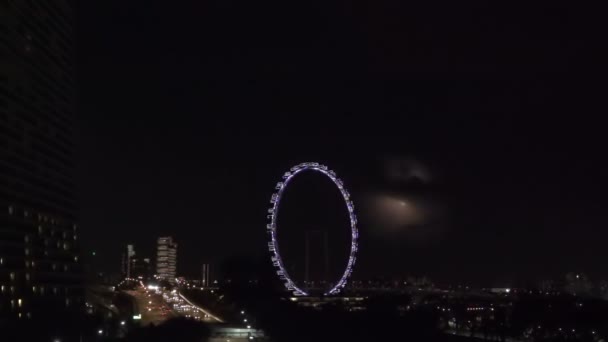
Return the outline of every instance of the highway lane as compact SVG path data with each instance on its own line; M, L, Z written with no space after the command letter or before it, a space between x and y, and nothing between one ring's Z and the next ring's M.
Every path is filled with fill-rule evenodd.
M135 298L141 317L141 321L142 325L147 325L152 324L157 325L162 323L171 318L177 317L178 315L163 299L162 295L156 293L155 291L147 290L141 288L133 291L127 291L127 293Z

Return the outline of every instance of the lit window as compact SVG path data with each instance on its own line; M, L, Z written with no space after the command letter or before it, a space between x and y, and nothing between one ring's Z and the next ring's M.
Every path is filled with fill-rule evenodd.
M55 264L52 264L52 270L55 271L56 271L57 267L57 264L53 263Z
M29 217L29 212L26 210L24 210L24 217L27 217L25 218Z
M15 287L14 286L10 286L10 290L11 294L14 294L15 292Z
M13 281L14 281L16 277L14 272L11 272L10 275L10 280Z
M30 255L30 251L27 247L25 250L25 255L28 256Z
M0 265L4 264L3 263L3 259L4 258L0 257Z
M28 268L30 267L30 261L26 260L25 263L25 267Z
M14 207L12 206L8 206L8 211L9 215L12 215L14 212Z
M78 262L78 256L74 256L74 261L77 262Z
M65 301L66 307L70 305L70 299L68 298L67 297Z
M4 293L6 288L5 285L1 285L3 286L0 286L0 292L3 293Z
M28 282L30 279L30 274L28 273L26 273L25 277Z
M69 250L70 246L69 243L65 242L63 245L64 250Z
M36 286L32 286L32 292L35 293L37 292L37 287Z
M18 307L22 307L22 299L18 299Z
M66 263L64 266L64 271L67 272L68 270L68 266Z
M40 224L38 227L38 230L39 234L43 234L43 228Z
M40 286L40 294L43 295L44 295L45 290L44 286Z
M28 319L31 319L32 316L30 312L29 312L26 314Z
M53 293L56 294L58 294L58 288L56 287L53 288Z
M31 267L34 268L35 268L35 261L32 261L31 263Z

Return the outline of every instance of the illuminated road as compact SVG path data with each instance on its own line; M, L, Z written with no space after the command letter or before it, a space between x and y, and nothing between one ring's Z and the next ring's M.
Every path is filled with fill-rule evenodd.
M200 307L191 302L185 297L176 291L175 290L171 292L165 292L163 295L164 300L168 303L172 305L173 308L179 315L203 321L207 323L223 323L222 319L212 314L207 310Z
M134 291L127 291L127 293L135 298L141 317L141 321L144 326L151 324L157 325L162 323L167 320L178 316L163 299L162 295L157 294L153 291L148 291L141 288Z
M224 321L207 310L191 302L176 291L170 291L162 292L154 290L147 290L142 287L137 290L130 291L126 291L129 295L135 298L138 309L141 316L141 322L143 326L151 324L157 325L162 323L169 319L181 316L198 320L208 323L223 323Z
M191 302L184 296L180 293L179 296L185 303L189 305L194 309L202 313L202 317L203 316L205 321L219 323L224 323L224 321L218 317L212 314L208 311L199 306L198 306Z

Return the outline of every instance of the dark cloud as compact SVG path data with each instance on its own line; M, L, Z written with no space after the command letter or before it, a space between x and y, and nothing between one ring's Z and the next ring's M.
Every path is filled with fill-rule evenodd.
M405 185L415 183L427 184L433 181L433 176L427 166L421 162L413 158L407 157L390 157L386 159L384 167L385 176L388 182L392 183L405 184Z

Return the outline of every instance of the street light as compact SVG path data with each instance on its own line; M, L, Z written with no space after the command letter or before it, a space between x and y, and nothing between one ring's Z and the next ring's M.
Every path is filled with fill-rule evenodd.
M121 321L120 324L121 325L123 326L127 323L125 321Z
M103 334L103 330L99 329L101 330L98 330L98 334L101 335Z

